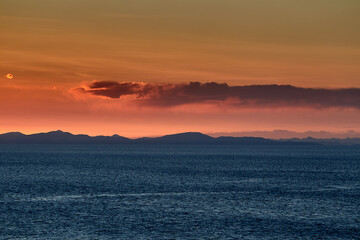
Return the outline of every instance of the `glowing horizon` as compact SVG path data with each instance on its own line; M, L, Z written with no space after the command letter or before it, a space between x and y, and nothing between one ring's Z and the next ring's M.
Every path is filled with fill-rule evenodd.
M192 131L205 132L271 131L275 129L286 129L292 131L318 131L345 132L349 130L360 131L360 112L358 103L360 87L360 2L356 0L317 0L313 1L261 0L177 0L173 1L159 0L153 1L145 0L123 1L108 0L50 1L2 0L0 4L0 26L3 32L0 49L0 132L20 131L26 133L44 132L60 129L74 133L113 135L117 134L128 137L153 136ZM279 87L244 88L253 85Z

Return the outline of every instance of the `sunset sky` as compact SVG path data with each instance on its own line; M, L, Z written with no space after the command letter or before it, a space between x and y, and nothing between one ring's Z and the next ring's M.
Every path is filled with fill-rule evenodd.
M117 134L128 137L151 136L189 131L213 132L262 131L281 129L295 131L322 130L335 132L360 131L360 0L137 0L0 0L0 133L15 131L31 133L61 129L75 133L112 135Z

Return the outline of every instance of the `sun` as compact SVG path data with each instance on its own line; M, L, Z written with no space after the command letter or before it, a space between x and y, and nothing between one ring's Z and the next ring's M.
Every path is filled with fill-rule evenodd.
M12 79L14 77L13 74L10 73L6 75L7 80L8 79Z

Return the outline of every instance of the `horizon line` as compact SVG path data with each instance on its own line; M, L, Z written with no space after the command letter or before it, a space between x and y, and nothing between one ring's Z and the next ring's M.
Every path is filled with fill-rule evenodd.
M322 139L327 139L325 138L308 136L296 137L290 137L278 138L274 137L256 136L250 134L260 133L267 134L276 134L276 132L280 132L290 134L307 134L314 133L321 134L339 135L343 134L344 135L351 133L358 136L349 137L345 136L341 137L328 137L328 139L337 139L356 138L360 138L360 132L353 130L349 130L341 132L333 132L322 130L317 131L309 130L301 132L282 129L276 129L269 131L264 130L246 131L222 132L223 131L212 132L208 132L204 133L199 131L190 131L171 133L156 135L148 136L130 137L126 137L122 135L115 133L111 135L102 135L104 134L96 135L92 135L85 133L74 133L73 132L59 129L55 130L45 131L29 133L24 133L20 131L13 131L0 133L0 137L2 135L13 133L17 133L28 136L39 134L55 133L56 132L67 133L76 136L82 136L80 135L91 137L112 137L117 136L133 140L144 138L155 138L167 136L183 134L196 133L208 136L212 138L229 137L241 137L245 138L248 137L255 138L259 138L276 140L285 139L283 140L290 139L303 139L307 138ZM235 136L237 134L245 134L247 133L251 135Z

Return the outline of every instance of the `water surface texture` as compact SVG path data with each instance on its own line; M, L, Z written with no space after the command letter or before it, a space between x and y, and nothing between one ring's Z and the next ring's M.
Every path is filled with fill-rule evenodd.
M283 146L222 146L142 145L0 145L0 239L7 239L360 239L360 149L355 147Z

